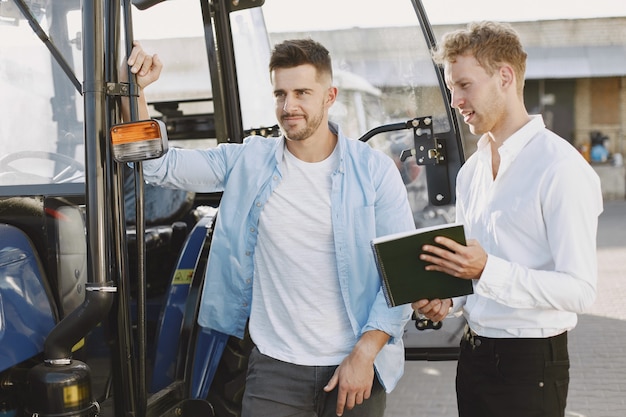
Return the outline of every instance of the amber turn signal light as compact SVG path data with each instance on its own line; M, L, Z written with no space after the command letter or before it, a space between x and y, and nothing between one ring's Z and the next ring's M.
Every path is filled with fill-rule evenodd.
M141 121L121 124L111 127L110 134L113 156L117 162L135 162L158 158L167 152L168 147L167 134L165 125L161 120L152 119Z

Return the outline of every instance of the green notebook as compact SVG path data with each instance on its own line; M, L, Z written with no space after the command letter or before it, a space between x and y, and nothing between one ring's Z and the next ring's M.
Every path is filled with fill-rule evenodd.
M384 293L389 307L410 303L422 299L442 299L465 295L473 293L472 280L461 279L438 271L425 271L427 263L419 259L424 244L434 244L435 236L446 236L464 245L466 241L463 225L455 223L422 228L407 232L384 236L373 239L371 244L381 279Z

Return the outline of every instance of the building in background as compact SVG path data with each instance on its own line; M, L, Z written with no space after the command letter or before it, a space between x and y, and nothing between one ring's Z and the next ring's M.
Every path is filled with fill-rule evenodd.
M603 137L609 156L606 160L592 163L602 178L605 198L625 198L626 188L624 166L613 166L619 164L620 156L613 165L613 156L626 154L626 17L614 17L566 20L552 20L510 23L519 33L528 55L525 101L530 113L542 113L548 127L570 142L591 160L592 137ZM359 38L360 50L344 51L345 46L332 40L337 38L330 32L317 32L310 35L328 47L332 55L351 57L355 56L354 62L366 62L354 66L349 58L339 64L342 68L364 77L385 94L395 96L398 102L412 100L394 85L380 85L376 80L402 79L403 68L396 68L394 77L378 73L379 68L389 68L379 63L407 54L411 37L422 35L416 27L398 27L393 31L395 50L378 48L381 32L375 28L352 30ZM438 40L443 33L465 26L460 24L432 26ZM270 33L272 43L299 36L297 32ZM474 151L476 138L463 126L467 140L465 148L468 154ZM416 65L433 65L429 61ZM402 118L402 114L395 114L396 118Z

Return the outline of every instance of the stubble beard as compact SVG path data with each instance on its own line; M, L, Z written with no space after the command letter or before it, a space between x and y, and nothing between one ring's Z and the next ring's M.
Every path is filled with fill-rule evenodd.
M283 131L286 138L293 141L301 141L306 139L312 136L322 123L323 117L323 107L322 110L318 113L311 119L309 119L309 115L303 114L305 123L304 127L300 129L295 128L288 130L282 122ZM284 117L288 117L291 115L284 115L281 118L281 123L282 121Z
M470 132L476 135L483 135L492 131L499 126L504 118L504 109L507 107L503 97L495 92L491 95L489 100L484 101L483 105L479 106L481 110L474 109L474 117L473 124L469 125Z

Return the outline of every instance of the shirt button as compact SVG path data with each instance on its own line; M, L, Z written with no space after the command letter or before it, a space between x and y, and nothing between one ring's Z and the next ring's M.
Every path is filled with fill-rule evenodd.
M261 207L262 204L259 202L257 202L256 205L257 207Z
M251 254L251 252L250 251L246 251L245 254L246 256L250 256Z
M246 283L249 284L251 283L251 279L246 279Z
M254 233L255 232L255 228L253 227L251 227L250 230L251 233Z
M245 302L241 305L244 307L247 307L248 305L249 304Z

